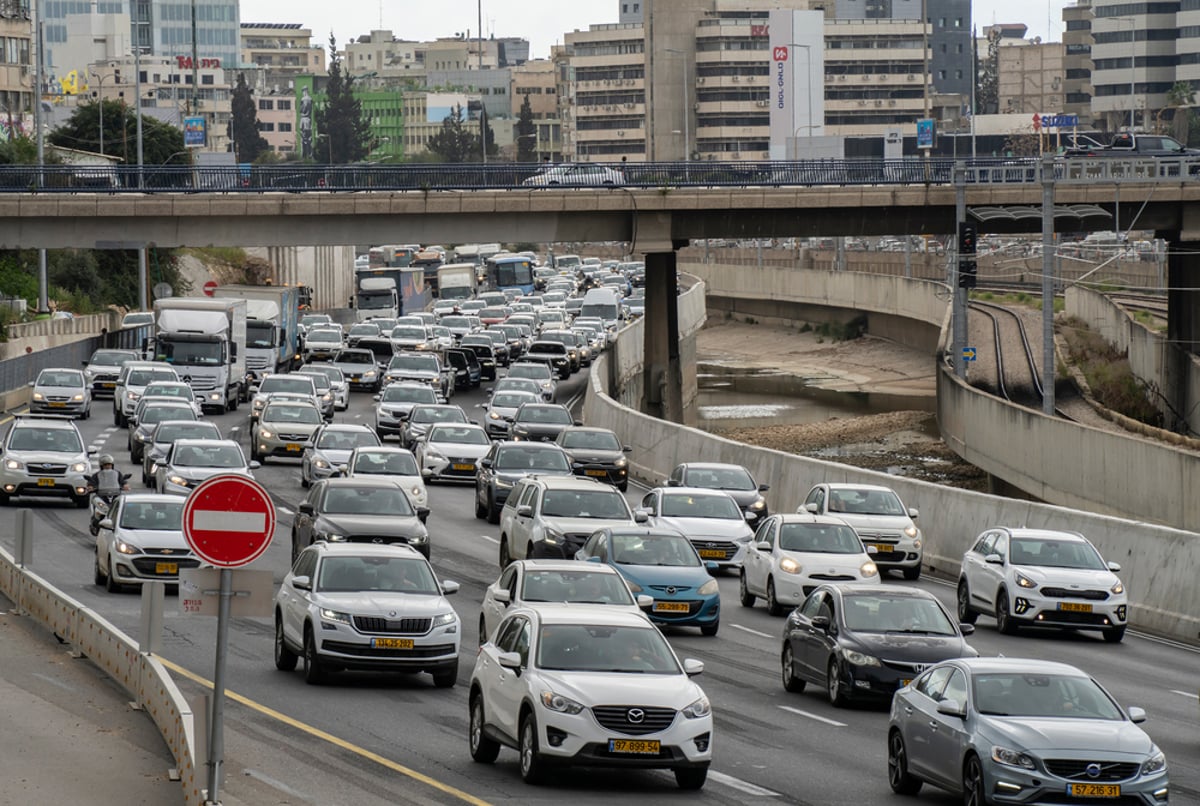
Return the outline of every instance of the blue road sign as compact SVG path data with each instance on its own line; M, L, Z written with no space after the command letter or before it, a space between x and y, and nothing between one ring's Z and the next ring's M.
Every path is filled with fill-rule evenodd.
M973 362L977 360L977 348L973 347L964 347L962 350L962 359L966 362Z
M934 145L935 131L934 119L919 119L917 122L917 148L922 149L932 149Z

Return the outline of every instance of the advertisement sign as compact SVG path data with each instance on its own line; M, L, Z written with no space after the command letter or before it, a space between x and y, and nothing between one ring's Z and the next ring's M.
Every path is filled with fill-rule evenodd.
M184 135L184 146L190 148L200 148L205 146L206 142L206 121L204 117L186 117L184 121L183 131Z
M919 119L917 122L917 147L920 149L932 149L934 145L935 132L934 119Z
M822 11L809 10L773 9L768 14L768 34L770 47L768 108L770 129L769 154L775 160L803 158L812 156L813 139L824 135L824 16Z

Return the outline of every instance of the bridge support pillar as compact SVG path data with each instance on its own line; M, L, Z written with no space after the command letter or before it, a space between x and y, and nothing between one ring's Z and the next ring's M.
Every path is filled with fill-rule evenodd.
M1174 422L1167 422L1168 427L1177 430L1184 426L1198 402L1191 399L1190 393L1193 359L1200 351L1200 289L1200 254L1200 242L1182 240L1180 232L1159 233L1167 242L1168 350L1172 354L1165 356L1167 387L1161 390L1174 414Z
M677 252L656 251L645 254L646 272L646 300L644 317L644 355L643 384L645 413L676 423L684 423L682 371L680 357L677 292Z

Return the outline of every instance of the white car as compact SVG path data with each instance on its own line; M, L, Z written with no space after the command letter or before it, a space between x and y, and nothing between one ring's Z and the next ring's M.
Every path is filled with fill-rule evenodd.
M476 473L476 464L490 449L491 441L482 427L474 424L444 423L432 426L424 439L416 443L414 451L423 474L428 480L461 480L474 481Z
M743 512L733 497L724 492L699 488L671 487L653 489L643 497L640 507L647 517L647 525L653 528L674 531L688 537L702 560L712 560L722 567L741 567L755 532L746 520L756 520L756 516Z
M105 519L100 522L96 540L93 581L111 593L119 592L124 585L140 585L149 579L177 583L180 569L199 567L200 561L192 553L183 535L181 518L184 500L178 496L147 493L125 493L117 498Z
M1104 561L1097 549L1080 533L1036 529L995 527L984 532L964 555L959 578L957 598L959 621L973 625L980 613L994 616L1001 633L1015 634L1020 626L1041 626L1099 630L1109 643L1121 642L1125 633L1128 615L1128 595L1117 574L1120 570L1119 564Z
M268 376L261 381L252 400L250 418L252 425L257 420L273 395L283 393L302 396L320 411L321 407L317 394L316 382L311 376L299 374L279 374Z
M522 181L522 186L599 186L603 185L620 186L625 185L625 177L621 171L600 165L590 164L579 164L575 165L558 165L552 166Z
M414 325L397 325L390 333L388 337L396 353L413 350L423 351L432 349L434 342L426 326L419 324Z
M349 477L366 477L383 476L395 480L407 494L414 508L428 508L428 492L415 457L411 451L396 446L357 447L351 454L346 463L346 469L340 474Z
M712 756L713 720L709 699L691 677L704 671L702 662L689 659L681 663L661 633L644 615L606 607L544 605L537 608L516 608L508 614L489 641L480 647L471 677L469 700L469 748L474 762L493 763L503 745L518 750L520 775L528 784L540 783L550 765L673 769L679 788L694 790L703 787Z
M853 528L838 519L804 513L772 516L759 526L753 542L745 556L741 571L739 592L741 604L750 608L758 597L764 597L769 614L778 616L801 604L816 587L825 583L880 583L879 573L871 557L875 549L864 547Z
M349 459L352 452L359 447L379 447L380 440L371 428L358 424L339 424L329 423L319 427L313 434L309 444L304 448L301 465L301 486L307 488L317 479L328 478L339 473Z
M374 424L375 430L380 439L384 440L390 435L402 437L405 421L417 405L437 405L439 400L436 390L427 383L416 381L398 381L387 385L380 394L372 397L377 403L374 410Z
M336 330L326 326L315 330L310 330L305 334L302 355L305 363L317 360L330 360L346 346L344 336L340 329Z
M86 420L90 415L90 407L92 400L91 387L84 372L76 369L58 368L43 369L34 381L29 382L28 386L32 389L28 408L31 414L42 414L47 413L77 416Z
M274 658L278 670L293 671L302 656L306 683L323 683L329 671L344 668L406 673L430 672L435 686L445 688L456 685L462 623L445 597L458 591L458 582L438 581L426 557L406 545L318 542L302 550L276 594Z
M826 483L814 486L807 495L799 511L807 511L817 515L836 517L853 527L865 545L876 547L876 553L873 558L881 572L891 569L900 570L906 580L914 580L920 577L923 554L921 533L915 522L918 516L918 509L905 507L896 493L887 486L840 483Z

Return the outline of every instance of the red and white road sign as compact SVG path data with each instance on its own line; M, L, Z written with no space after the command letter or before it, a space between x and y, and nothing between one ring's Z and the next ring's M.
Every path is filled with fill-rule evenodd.
M255 481L245 476L227 474L209 478L193 490L186 500L182 513L184 538L192 550L200 559L217 567L234 568L248 564L263 554L271 541L276 525L275 507L265 489Z
M219 284L215 281L210 280L204 283L202 287L202 290L205 295L210 297L214 296L215 291Z

